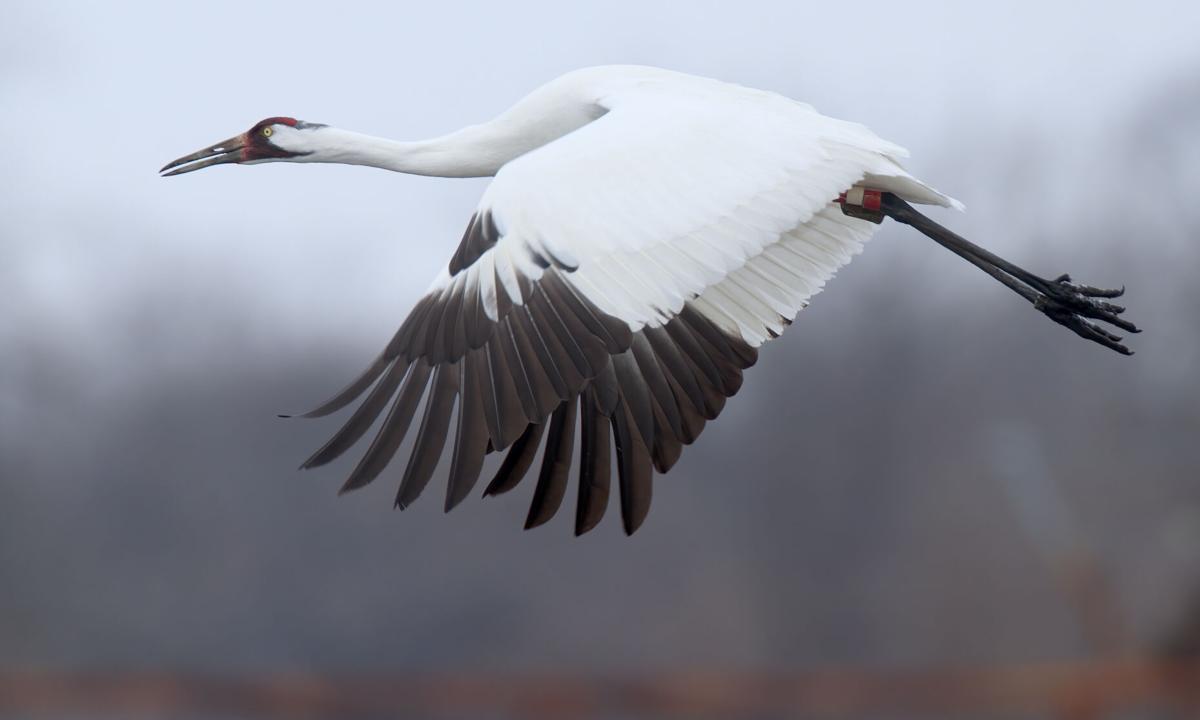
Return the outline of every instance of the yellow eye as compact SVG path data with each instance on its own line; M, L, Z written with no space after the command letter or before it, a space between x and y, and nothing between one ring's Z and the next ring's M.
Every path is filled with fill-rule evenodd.
M262 128L262 135L265 137L269 137L273 134L273 130L270 126Z

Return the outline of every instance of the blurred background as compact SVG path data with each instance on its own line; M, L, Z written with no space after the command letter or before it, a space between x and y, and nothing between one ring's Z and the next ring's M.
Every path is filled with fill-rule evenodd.
M1175 671L1200 653L1200 202L1200 5L1179 2L1113 3L643 3L136 3L4 2L0 18L0 548L0 717L558 717L1195 718L1194 684ZM294 470L338 423L277 419L276 413L307 409L350 380L383 345L453 249L486 182L405 177L362 168L287 165L221 168L166 181L154 172L165 162L279 114L407 140L431 136L489 118L538 85L576 66L649 63L777 91L863 124L912 150L911 171L967 203L968 213L937 212L936 219L1032 271L1128 289L1128 316L1144 328L1129 359L1080 340L921 235L890 223L761 357L740 393L668 476L656 478L653 512L636 536L624 538L614 512L592 534L573 539L569 511L531 533L521 530L532 482L503 497L468 501L448 517L429 495L403 514L390 508L399 470L357 494L334 496L353 459L313 473Z

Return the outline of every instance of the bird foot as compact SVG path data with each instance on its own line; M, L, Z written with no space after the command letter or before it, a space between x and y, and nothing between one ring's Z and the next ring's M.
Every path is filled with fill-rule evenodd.
M1122 338L1088 319L1104 322L1130 333L1140 332L1138 327L1119 317L1126 308L1107 301L1122 296L1125 289L1104 289L1072 283L1069 275L1064 274L1052 280L1047 280L1013 264L956 234L917 211L907 202L890 192L883 192L879 198L879 210L896 221L913 227L986 273L1032 304L1038 310L1056 322L1070 329L1081 337L1126 355L1134 353L1121 343Z
M1106 301L1124 295L1124 289L1104 289L1072 283L1069 275L1063 274L1051 281L1038 278L1030 284L1037 294L1033 301L1034 307L1056 322L1070 329L1081 337L1100 344L1122 354L1133 355L1132 351L1121 343L1122 337L1087 319L1099 320L1131 333L1142 332L1134 324L1119 317L1125 311L1125 307Z

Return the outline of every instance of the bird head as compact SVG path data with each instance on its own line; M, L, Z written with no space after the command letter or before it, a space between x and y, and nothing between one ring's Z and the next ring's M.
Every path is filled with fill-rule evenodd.
M271 117L258 122L248 131L170 162L160 170L164 177L181 174L215 165L230 163L249 164L276 161L301 161L315 150L310 134L326 125L301 121L288 117Z

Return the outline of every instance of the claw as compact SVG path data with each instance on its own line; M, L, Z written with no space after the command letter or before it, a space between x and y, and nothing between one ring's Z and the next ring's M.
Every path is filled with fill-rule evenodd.
M1130 322L1115 317L1113 318L1100 318L1127 333L1136 334L1140 333L1141 331L1137 326Z
M1072 316L1092 318L1111 324L1129 333L1141 332L1134 324L1118 316L1125 311L1124 307L1095 298L1113 298L1122 295L1125 289L1102 289L1084 285L1076 285L1069 282L1069 275L1064 274L1055 279L1054 283L1046 283L1047 287L1046 294L1035 302L1035 307L1050 316L1058 322L1065 324L1056 314L1066 319ZM1093 333L1086 336L1098 342ZM1092 327L1098 327L1091 323L1087 324Z
M1120 342L1123 338L1093 323L1088 323L1090 329L1115 342Z
M1052 286L1058 286L1059 289L1064 288L1073 293L1088 297L1114 298L1122 296L1125 291L1124 285L1119 289L1107 289L1086 285L1077 285L1072 283L1069 274L1063 274L1055 278L1052 283L1046 283Z
M1110 323L1129 333L1140 333L1141 331L1137 326L1130 322L1115 316L1098 318Z
M1111 324L1127 332L1136 333L1141 331L1134 324L1117 316L1125 309L1111 303L1095 300L1079 291L1079 287L1055 281L1052 292L1039 296L1034 302L1034 307L1056 322L1070 329L1078 335L1125 355L1134 354L1120 342L1123 338L1086 319L1091 318Z
M1125 288L1115 289L1103 289L1090 286L1075 286L1075 290L1081 294L1089 297L1114 298L1122 296L1125 292Z
M1113 334L1094 324L1077 316L1073 316L1069 321L1061 323L1081 337L1096 342L1124 355L1132 355L1135 353L1119 342L1122 338Z

